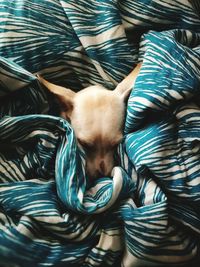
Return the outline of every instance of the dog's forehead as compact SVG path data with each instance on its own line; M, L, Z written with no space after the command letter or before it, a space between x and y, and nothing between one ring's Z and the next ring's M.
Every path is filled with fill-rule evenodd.
M107 89L102 85L98 84L96 85L92 85L87 87L83 89L76 93L79 94L86 93L87 92L91 92L95 90L109 90Z
M74 101L74 106L72 115L71 122L76 133L76 136L82 139L94 139L95 136L104 140L107 138L111 140L116 138L116 134L121 133L124 120L124 112L125 108L124 103L119 96L112 91L107 90L101 87L92 86L94 87L87 88L76 94Z
M92 102L93 101L96 99L101 98L105 96L106 97L112 97L110 96L114 95L114 91L109 90L104 87L100 85L93 85L95 86L90 86L86 88L81 90L75 95L75 99L80 100L78 99L82 99L82 100L88 97L92 98Z
M116 108L118 108L123 106L123 102L119 96L115 91L109 90L100 85L94 85L96 86L91 86L84 89L80 91L75 95L74 102L75 108L79 109L86 109L87 111L87 107L94 109L92 110L96 110L99 108L110 110L109 109L110 104L114 106L115 104Z
M120 97L113 91L108 90L98 86L94 86L85 89L75 95L74 102L73 113L76 118L82 118L82 120L90 124L94 123L96 121L100 123L102 120L107 122L114 123L120 121L121 116L123 116L124 107L124 103Z

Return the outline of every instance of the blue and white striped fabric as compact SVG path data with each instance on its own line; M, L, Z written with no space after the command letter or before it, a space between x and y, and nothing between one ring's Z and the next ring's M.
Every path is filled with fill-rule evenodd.
M10 267L37 267L48 266L63 267L122 266L126 267L168 265L191 265L200 258L200 86L200 8L198 0L97 0L41 0L23 0L7 1L1 0L0 5L0 266ZM143 64L128 102L123 144L118 147L118 154L121 164L113 169L113 177L103 177L90 184L85 174L85 156L78 146L73 131L68 122L58 117L53 101L44 91L35 77L35 73L39 73L52 82L69 87L76 91L92 84L101 84L112 90L130 71L137 62L142 60Z

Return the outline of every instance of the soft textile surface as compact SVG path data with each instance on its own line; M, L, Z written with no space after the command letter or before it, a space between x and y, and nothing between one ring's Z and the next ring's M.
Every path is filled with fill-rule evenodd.
M23 0L7 1L1 0L0 5L0 200L0 264L6 266L124 266L129 267L141 265L174 264L190 264L198 258L200 246L200 77L200 8L199 1L175 0L97 0L64 0ZM77 90L91 84L100 83L112 90L133 68L137 62L143 60L142 68L128 102L124 140L118 149L120 164L113 169L113 177L102 177L91 184L85 174L84 152L78 147L73 131L67 121L57 117L57 110L53 100L40 85L35 76L38 72L52 82Z

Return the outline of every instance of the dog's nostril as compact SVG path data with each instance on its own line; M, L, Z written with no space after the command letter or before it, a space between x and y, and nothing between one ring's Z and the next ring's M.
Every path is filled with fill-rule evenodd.
M96 178L100 178L104 175L98 170L96 170L95 175Z
M103 174L105 173L105 162L103 161L101 161L99 165L100 172Z

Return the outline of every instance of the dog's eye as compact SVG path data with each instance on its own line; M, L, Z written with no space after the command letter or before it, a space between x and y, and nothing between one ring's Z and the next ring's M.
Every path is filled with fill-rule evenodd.
M112 144L110 144L112 148L115 148L122 142L123 138L121 137L117 139L114 141L110 143Z
M110 146L111 149L116 149L119 144L120 143L112 143Z
M84 148L88 150L91 150L93 146L91 146L93 145L79 138L77 139L79 144Z

